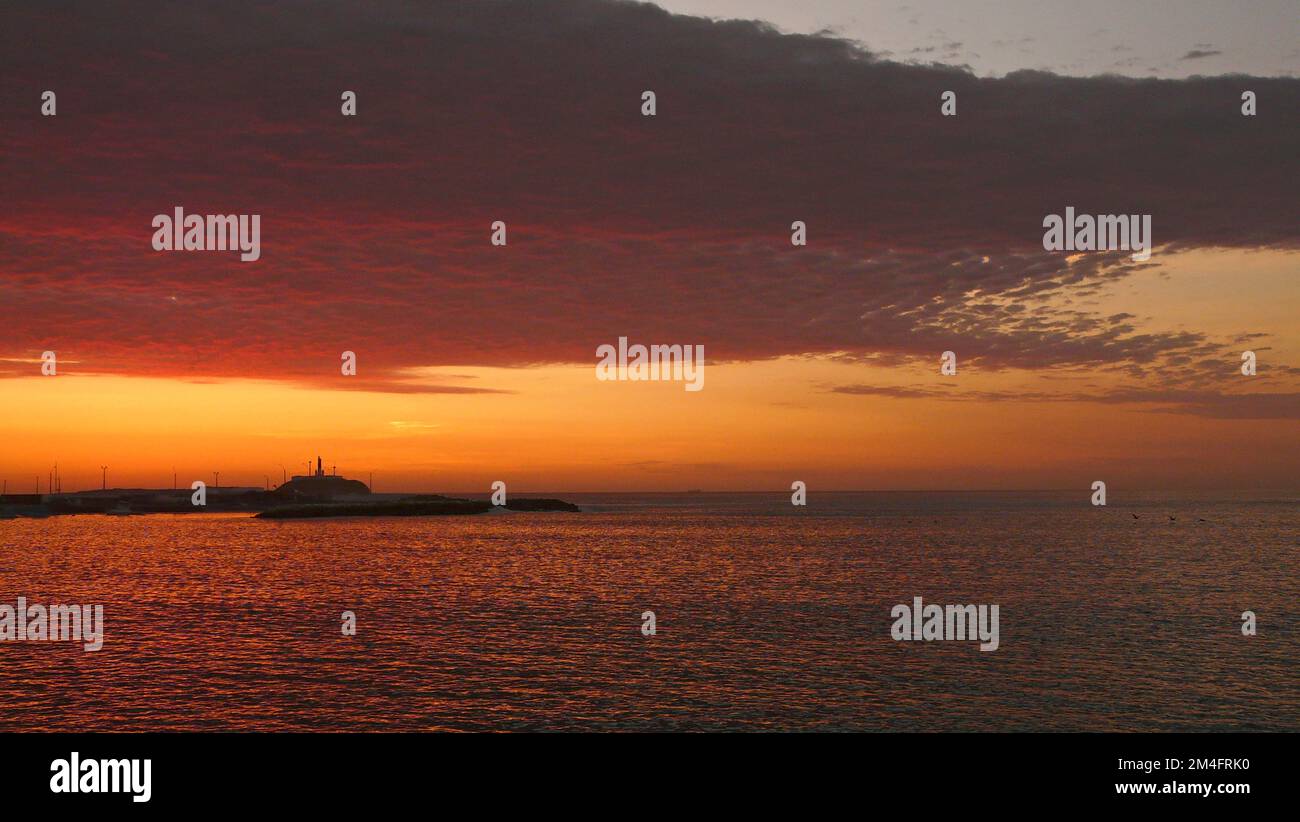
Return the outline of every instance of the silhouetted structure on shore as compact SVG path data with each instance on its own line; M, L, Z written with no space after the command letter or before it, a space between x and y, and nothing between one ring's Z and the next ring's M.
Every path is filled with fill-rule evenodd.
M273 491L274 495L285 501L318 502L340 501L368 497L372 491L365 483L323 472L322 458L318 456L316 472L311 475L296 475Z
M314 474L294 476L273 490L251 487L206 487L203 506L194 504L196 491L189 489L103 489L62 494L27 494L0 496L0 518L48 516L54 514L125 514L254 512L269 518L308 518L350 516L417 516L484 513L502 509L517 511L579 511L578 507L560 500L532 498L513 499L504 506L496 506L486 501L476 501L426 494L373 494L365 483L325 472L319 456Z

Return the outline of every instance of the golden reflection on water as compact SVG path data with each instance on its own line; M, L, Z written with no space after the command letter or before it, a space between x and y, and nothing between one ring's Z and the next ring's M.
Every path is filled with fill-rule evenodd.
M0 642L0 730L750 729L979 730L1300 729L1294 588L1300 528L1294 505L1156 503L1140 521L1123 509L1057 504L893 505L845 494L826 510L790 510L787 496L709 496L592 504L581 514L509 514L472 517L270 521L223 515L84 517L0 521L0 602L104 604L104 650L86 654L77 643ZM1002 648L982 654L972 642L892 642L890 608L917 595L935 603L999 603ZM1260 615L1260 635L1242 638L1239 617L1248 608ZM658 634L648 638L639 631L643 610L656 611ZM340 614L357 613L357 636L342 636Z

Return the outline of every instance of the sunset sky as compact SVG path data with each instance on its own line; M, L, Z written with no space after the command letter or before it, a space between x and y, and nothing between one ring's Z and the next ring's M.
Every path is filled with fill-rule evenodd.
M955 3L813 3L773 25L670 14L652 5L560 0L545 2L307 4L149 3L122 17L100 4L32 4L5 10L0 50L0 478L26 492L58 462L66 490L99 486L102 464L113 486L164 486L221 473L221 485L275 483L319 454L342 474L375 481L376 490L484 491L499 478L515 490L784 490L797 478L813 489L1070 488L1296 488L1300 454L1300 78L1295 5L1259 3L1258 43L1203 4L1179 5L1168 28L1150 22L1159 3L1116 4L1113 25L1080 20L1077 54L1052 57L1060 32L1013 13L961 16ZM1144 264L1122 252L1046 253L1042 219L1069 206L1088 214L1151 214L1156 250ZM233 252L154 252L151 219L180 205L188 213L261 214L261 260L241 263ZM705 346L706 387L596 380L595 348L623 336L632 342ZM737 3L669 2L672 11L726 18L742 13ZM807 222L808 246L790 246L791 221ZM357 92L357 117L340 116L341 91ZM44 350L58 353L58 377L39 375ZM488 243L493 220L508 223L508 246ZM942 91L956 91L958 116L939 115ZM958 375L939 375L942 351L957 352ZM357 352L358 376L340 375L342 351ZM1258 116L1241 116L1241 91L1257 93ZM641 91L656 91L658 115L641 116ZM1240 374L1242 351L1257 352L1258 376ZM40 116L44 90L57 92L57 117Z

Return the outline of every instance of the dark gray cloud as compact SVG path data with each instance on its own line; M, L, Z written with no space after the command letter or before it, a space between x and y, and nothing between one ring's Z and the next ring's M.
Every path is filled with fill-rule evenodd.
M1096 317L1060 301L1092 295L1141 269L1122 255L1095 254L1071 263L1041 249L1042 216L1063 211L1152 214L1156 241L1172 250L1212 246L1294 249L1300 244L1295 137L1300 131L1300 80L1231 77L1165 81L1062 77L1036 71L988 80L951 67L899 65L834 37L779 34L763 24L672 16L652 6L591 0L485 1L465 4L339 3L32 4L10 8L0 38L0 305L0 356L27 357L53 347L97 371L195 376L263 376L318 382L336 371L339 350L356 350L373 375L408 391L399 376L408 366L592 361L595 345L621 337L707 344L711 359L748 360L795 354L923 357L950 347L989 367L1141 367L1168 358L1201 356L1211 341L1195 330L1151 334L1126 317ZM220 255L152 252L151 217L178 204L196 212L263 214L263 260L246 265ZM488 246L488 225L499 218L510 224L508 248ZM1239 116L1240 92L1249 86L1262 101L1259 117ZM39 91L59 93L59 117L38 117ZM338 115L342 89L358 91L360 117ZM789 246L791 221L808 223L809 247ZM960 116L940 117L939 95L956 90ZM659 116L640 116L640 94L657 92Z
M1223 419L1262 420L1300 420L1300 392L1262 392L1232 393L1214 390L1184 390L1160 388L1127 388L1094 392L989 390L964 390L953 381L939 384L920 384L909 386L889 386L854 384L834 386L829 391L839 394L906 400L917 399L983 403L1027 403L1060 402L1142 406L1144 411Z

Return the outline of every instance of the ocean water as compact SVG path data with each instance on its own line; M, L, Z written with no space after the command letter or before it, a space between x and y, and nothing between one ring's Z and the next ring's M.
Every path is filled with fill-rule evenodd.
M0 521L0 602L103 604L104 649L88 653L72 642L0 642L0 730L926 730L1300 730L1300 500L1293 496L1142 498L1094 509L1084 493L813 493L806 508L791 507L788 494L556 494L584 506L582 514L503 513L469 517L263 521L240 515L79 516ZM935 604L998 603L1000 648L981 653L976 642L895 642L890 609L917 596ZM1241 635L1244 610L1258 614L1258 636ZM357 636L342 636L340 614L356 612ZM657 635L643 636L641 614L656 614Z

